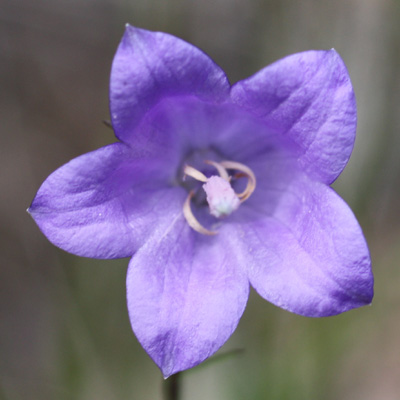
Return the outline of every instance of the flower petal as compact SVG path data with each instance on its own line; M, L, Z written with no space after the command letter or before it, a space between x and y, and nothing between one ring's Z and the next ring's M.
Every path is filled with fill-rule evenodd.
M206 102L192 96L176 96L172 98L163 99L149 111L138 126L137 131L141 133L136 137L134 147L140 146L144 148L155 140L163 141L163 147L159 146L161 154L168 150L171 154L167 165L179 164L186 157L192 153L205 152L206 149L216 152L214 159L229 159L244 162L259 157L266 158L271 148L277 146L284 147L286 151L295 154L296 149L293 144L266 127L264 123L248 112L231 103L217 104Z
M304 176L293 180L282 194L270 216L263 218L258 214L247 218L247 224L243 224L237 228L246 239L245 246L240 252L248 251L248 264L249 278L252 285L262 297L280 307L305 316L318 317L337 314L370 303L373 296L373 280L368 249L361 230L352 212L342 199L330 188L322 184L313 182Z
M231 256L229 237L205 237L191 230L181 215L170 227L167 232L160 233L144 245L131 260L127 278L127 296L129 313L132 327L139 341L162 371L165 377L198 364L216 352L230 336L235 329L247 302L249 287L247 276L235 258Z
M61 167L48 177L39 190L28 211L51 242L67 251L78 255L97 258L114 258L130 256L139 248L154 229L160 229L175 212L180 212L186 194L183 189L166 187L163 176L162 159L138 158L129 147L120 143L115 143L79 157Z
M127 25L125 33L114 59L111 73L110 92L110 100L111 118L116 135L120 140L129 142L133 140L134 129L143 116L162 98L179 95L192 95L205 100L220 102L229 96L229 84L225 74L208 56L195 47L169 34L158 32L152 32L140 29Z
M231 97L234 102L241 105L263 119L267 125L293 140L300 148L300 164L312 176L325 183L331 184L344 168L350 156L354 144L356 127L356 105L352 86L345 65L334 49L327 51L309 51L289 56L263 69L253 76L232 86Z

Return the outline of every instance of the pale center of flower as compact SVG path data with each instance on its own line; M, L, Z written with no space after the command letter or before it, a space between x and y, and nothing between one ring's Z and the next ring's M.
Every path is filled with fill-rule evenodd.
M239 197L236 194L228 181L224 179L219 176L211 176L203 186L203 188L206 193L207 197L207 201L210 209L210 213L217 218L223 217L229 215L239 207L240 203Z
M184 170L184 177L188 176L196 180L204 183L203 188L206 194L207 201L209 206L210 214L217 218L222 218L227 216L238 209L239 205L248 199L253 192L256 186L256 179L254 173L250 168L243 164L231 161L224 161L218 162L206 160L205 163L214 167L217 171L219 175L214 175L207 177L200 171L189 165L185 165ZM191 209L191 200L196 191L191 190L183 206L183 213L188 223L193 229L202 234L209 235L214 235L219 232L204 228L195 217ZM240 193L236 193L231 184L232 181L241 178L247 178L247 184L245 189ZM228 170L237 172L232 175L228 174Z

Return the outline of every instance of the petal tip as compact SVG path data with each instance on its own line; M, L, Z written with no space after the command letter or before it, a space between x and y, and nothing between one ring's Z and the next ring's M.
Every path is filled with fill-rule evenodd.
M164 372L162 368L160 368L163 375L163 379L166 380L171 377L174 373L177 373L175 372L165 371Z
M38 207L35 207L35 199L30 206L26 209L26 211L31 217L35 219L36 209Z
M179 360L175 360L178 362L172 363L165 363L165 365L161 365L157 363L156 363L160 370L163 376L164 380L165 380L176 374L195 367L201 363L205 361L206 360L199 360L195 362L186 362L180 363Z
M367 306L371 306L373 301L374 296L373 283L372 286L367 296L366 295L365 303L363 303Z
M128 45L128 46L134 44L140 38L138 38L141 33L145 33L146 31L142 29L138 28L127 23L125 26L125 31L121 41L121 44Z
M179 363L173 362L172 363L170 358L168 361L168 356L166 360L165 358L162 362L156 362L153 357L153 359L160 370L163 376L164 380L168 379L169 378L173 375L178 373L184 370L191 368L193 366L186 366L188 367L182 366L176 366L180 364Z

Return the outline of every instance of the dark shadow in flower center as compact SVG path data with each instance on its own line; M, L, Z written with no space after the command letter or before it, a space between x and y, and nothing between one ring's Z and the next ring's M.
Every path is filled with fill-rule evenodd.
M183 160L177 171L176 180L180 186L182 186L188 193L193 190L194 191L194 195L192 199L192 204L197 208L208 207L208 204L206 200L206 195L202 187L204 183L198 181L189 177L185 177L184 170L185 165L189 165L201 172L207 177L210 177L217 174L215 167L209 165L204 162L206 160L221 161L225 158L216 148L208 148L204 149L199 149L191 150Z

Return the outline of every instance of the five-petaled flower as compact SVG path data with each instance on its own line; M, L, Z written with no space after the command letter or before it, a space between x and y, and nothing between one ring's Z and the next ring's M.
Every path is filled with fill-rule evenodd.
M370 303L373 295L373 280L368 249L360 227L348 206L329 186L339 175L348 161L355 140L356 120L355 98L346 68L336 51L309 51L289 56L263 69L254 75L231 86L222 70L205 54L191 45L166 33L155 33L127 26L112 65L110 89L111 120L117 142L76 158L52 173L40 188L29 210L39 227L52 243L67 251L82 256L98 258L132 257L127 274L127 301L132 328L141 344L162 371L165 377L198 364L218 350L234 331L245 308L250 285L264 298L277 306L304 316L317 317L333 315Z

